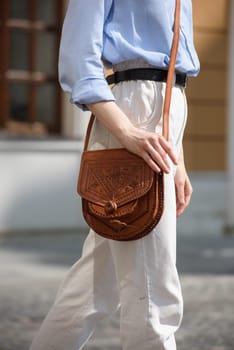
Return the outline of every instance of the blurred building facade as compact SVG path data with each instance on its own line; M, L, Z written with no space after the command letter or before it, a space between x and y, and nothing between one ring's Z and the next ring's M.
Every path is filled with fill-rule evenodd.
M197 78L189 81L187 92L189 107L189 115L185 138L185 142L186 158L189 169L196 170L225 170L227 166L226 158L227 144L226 131L227 127L227 88L229 31L230 23L229 18L231 1L225 0L193 0L194 22L194 37L201 64L201 72Z
M0 0L0 30L1 46L0 65L1 69L0 82L0 217L0 231L40 229L75 228L85 226L80 214L80 203L76 195L76 181L83 139L89 115L80 111L69 103L69 98L62 93L57 81L57 62L60 34L67 3L67 0ZM233 5L231 0L193 0L194 16L194 33L196 46L201 62L201 72L198 78L190 79L187 90L189 109L189 116L184 140L186 160L189 171L228 171L228 101L227 78L231 68L228 62L230 44L229 35L234 25L234 15L232 21L230 15Z

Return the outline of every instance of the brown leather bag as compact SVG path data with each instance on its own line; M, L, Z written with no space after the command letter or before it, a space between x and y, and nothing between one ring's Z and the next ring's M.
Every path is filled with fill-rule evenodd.
M143 159L125 149L87 150L91 130L95 116L92 115L88 126L83 154L82 155L77 189L82 198L83 215L88 225L98 234L106 238L121 241L125 241L136 240L150 233L159 221L162 215L164 207L164 194L163 173L156 173L147 165ZM169 113L172 87L179 41L180 9L180 0L176 0L174 32L167 82L163 113L163 135L168 141L169 129Z

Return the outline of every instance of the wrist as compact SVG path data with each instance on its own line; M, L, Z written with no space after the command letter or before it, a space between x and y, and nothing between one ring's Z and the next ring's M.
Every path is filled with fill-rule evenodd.
M113 133L115 133L116 137L118 138L121 143L125 143L123 142L134 134L134 130L135 128L129 120L129 123L122 123L115 129Z
M113 135L120 140L124 138L129 135L130 131L133 127L132 123L129 119L117 105L113 102L107 102L103 101L105 102L100 102L95 104L91 104L88 106L89 108L95 115L100 121L104 125L108 128Z

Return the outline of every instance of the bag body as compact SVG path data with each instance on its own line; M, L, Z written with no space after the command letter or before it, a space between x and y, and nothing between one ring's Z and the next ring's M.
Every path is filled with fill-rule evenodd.
M154 173L144 160L124 149L106 149L108 150L84 151L82 157L77 189L82 198L82 205L84 218L90 227L97 233L107 238L122 241L127 241L141 238L149 233L161 218L163 211L163 173Z

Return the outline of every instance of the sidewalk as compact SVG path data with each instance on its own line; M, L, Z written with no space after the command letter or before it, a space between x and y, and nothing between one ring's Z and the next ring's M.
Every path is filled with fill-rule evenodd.
M222 235L224 196L224 187L225 179L223 175L202 176L192 175L194 194L191 206L184 217L179 220L178 227L178 266L183 290L185 305L184 319L180 330L177 334L178 350L234 350L234 236L228 237ZM81 232L50 234L46 233L38 235L30 235L0 236L0 278L1 282L0 293L0 350L27 350L32 338L52 303L58 287L64 275L69 267L80 255L85 234ZM120 350L118 314L110 319L100 322L96 332L85 349L90 350Z

